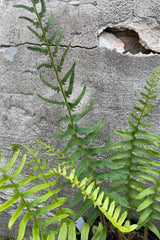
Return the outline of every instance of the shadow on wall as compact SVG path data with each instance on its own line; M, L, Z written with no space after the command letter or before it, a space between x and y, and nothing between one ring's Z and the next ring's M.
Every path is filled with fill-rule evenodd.
M132 54L139 54L137 53L147 54L154 53L152 54L158 53L148 48L147 44L140 39L138 34L136 31L123 28L107 28L100 33L98 37L99 39L99 47L105 47L111 50L116 49L116 51L122 54L128 53L128 52Z

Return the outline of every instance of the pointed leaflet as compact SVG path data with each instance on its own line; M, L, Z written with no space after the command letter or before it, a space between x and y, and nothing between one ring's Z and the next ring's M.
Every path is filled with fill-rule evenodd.
M51 44L57 36L59 31L60 31L60 28L58 27L53 34L48 40L47 38L48 43Z
M62 30L58 39L56 42L56 44L54 48L54 51L52 53L53 57L57 57L56 56L58 52L58 48L63 37L63 35L64 31Z
M114 130L115 133L120 136L123 137L132 139L133 137L133 132L125 131L119 130L118 129Z
M156 226L152 223L149 224L149 228L154 234L155 232L155 234L160 240L160 233Z
M47 32L48 32L49 28L52 23L54 18L54 14L51 14L51 15L45 27L44 26L44 31Z
M37 95L38 97L45 101L49 103L51 103L59 105L65 106L65 103L64 102L60 102L50 99L45 98L38 94Z
M47 192L47 193L42 195L42 196L36 198L36 199L29 202L27 202L27 205L31 208L33 208L44 202L46 202L52 195L53 197L54 192L52 191L51 191Z
M71 44L71 41L67 46L61 58L60 62L57 67L57 69L60 73L66 56L70 48Z
M44 221L40 221L38 222L42 223L43 227L45 228L49 226L51 224L62 220L67 218L69 215L70 214L60 214L60 215L52 217L52 218L45 219Z
M68 162L72 162L80 158L83 154L82 150L79 148L77 148L74 152L67 157L62 159L64 160L62 161Z
M63 223L60 229L59 235L58 236L58 240L66 240L67 236L67 227L66 223Z
M40 0L41 4L41 11L39 12L39 16L42 18L44 15L46 11L45 3L44 0Z
M52 201L52 203L40 208L39 209L35 211L35 214L36 218L40 218L41 217L47 213L48 213L53 210L57 208L60 208L64 203L67 199L68 198L58 198L57 201L55 200ZM54 222L54 220L56 221L58 220L53 219ZM45 219L44 221L46 221Z
M34 12L34 8L33 7L29 7L25 5L13 5L13 7L20 8L24 8L26 10L30 11L32 14Z
M22 240L24 236L26 228L26 226L30 218L32 218L33 214L32 216L32 212L26 212L26 213L23 217L20 223L19 228L18 239L16 240Z
M48 53L48 49L47 48L33 47L30 46L26 48L33 51L37 51L45 54L46 56Z
M143 148L142 148L135 146L134 145L133 152L137 154L150 156L154 157L158 157L159 159L160 155L160 152L158 151L156 151L151 149L145 148L147 149Z
M103 146L99 146L91 148L85 149L86 153L90 156L94 156L99 155L104 153L108 150L111 143L112 138L110 137L107 143L105 143L107 144Z
M32 232L33 236L33 240L40 240L39 232L40 228L39 230L40 227L35 220L33 223Z
M37 70L38 70L43 67L50 68L52 68L52 63L50 62L51 63L45 62L43 63L42 63L37 66Z
M106 236L107 230L105 226L103 227L101 223L100 222L96 232L92 238L91 240L106 240Z
M70 78L68 89L69 90L65 91L65 93L66 97L70 97L71 93L72 95L74 81L74 75L75 77L74 71L74 67L71 73Z
M72 66L65 75L61 81L63 85L64 85L71 74L74 70L76 63L75 61Z
M62 117L57 121L57 125L60 132L63 133L63 131L61 127L61 122L69 122L70 120L69 116L67 115L63 117Z
M89 105L83 112L78 114L74 114L72 115L73 119L74 122L75 120L75 122L80 120L91 110L93 105L93 100ZM65 122L69 122L70 120L69 116L66 115L66 116L59 119L57 123L59 131L62 132L63 132L63 131L60 124L62 121Z
M132 146L132 141L130 140L126 140L128 141L123 141L112 144L109 148L110 150L121 148L119 149L127 147L128 149L128 147L131 148Z
M80 94L77 98L73 103L69 102L68 103L71 110L74 111L74 109L80 102L85 94L86 89L86 85L84 85L82 92Z
M138 212L143 210L149 207L153 202L153 197L152 196L150 197L145 200L138 206L137 210Z
M60 90L60 88L55 86L44 80L44 79L40 73L40 80L46 85L52 89L56 91L57 91L57 94Z
M16 220L19 216L25 207L25 203L21 200L19 204L14 213L13 213L11 218L8 224L8 226L9 230L10 230L12 226L15 222Z
M45 182L41 184L35 186L30 189L23 192L21 192L22 196L25 198L27 198L44 189L48 189L49 187L54 186L57 181L57 178L55 181L51 182L46 182L45 184Z
M9 163L8 163L2 168L0 168L0 172L1 170L4 174L5 171L5 173L11 170L13 165L17 159L18 156L20 152L20 150L17 150L13 156Z
M86 223L84 223L81 234L81 240L88 240L89 231L90 229L88 224Z
M35 34L36 37L41 41L45 40L44 39L43 35L39 35L36 31L29 26L27 26L30 31L34 34Z
M56 135L50 138L57 139L61 139L66 138L73 135L74 134L75 134L74 130L73 130L71 125L69 123L68 127L65 132L60 135Z
M83 146L86 146L93 142L98 136L105 124L105 122L99 122L99 124L97 124L97 129L93 132L89 134L85 137L83 138L79 138L80 141Z
M54 233L52 233L47 236L47 240L55 240L55 236Z
M24 155L21 162L18 167L14 172L14 173L10 175L10 177L13 181L14 180L18 177L22 170L24 166L26 159L26 154L24 154Z
M16 202L19 198L19 194L16 192L14 192L14 193L4 204L0 205L0 212L3 211L8 208Z
M136 199L143 199L148 195L149 195L155 194L156 190L155 187L151 187L146 189L145 189L139 193L136 197Z
M72 222L69 224L68 231L68 240L76 240L76 229L75 224L76 223Z
M141 137L150 139L151 141L151 139L156 140L160 139L159 138L156 134L150 133L150 132L138 129L137 128L136 135L137 135Z
M18 18L23 19L24 19L28 21L34 25L38 28L39 26L39 22L36 21L36 22L30 18L25 16L21 16Z
M128 150L124 150L120 151L122 150L117 151L110 155L108 159L111 160L115 159L119 159L123 158L130 157L131 151L129 148Z
M143 227L144 222L147 220L148 223L149 221L148 220L150 219L150 215L152 212L152 208L147 208L143 211L141 211L140 216L138 222L138 227L139 229L142 225Z

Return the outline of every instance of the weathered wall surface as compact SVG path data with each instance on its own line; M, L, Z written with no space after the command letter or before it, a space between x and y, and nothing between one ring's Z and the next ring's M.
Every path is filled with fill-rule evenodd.
M115 128L128 128L127 119L135 104L146 79L155 67L160 64L160 4L158 0L96 0L81 0L77 1L67 0L47 0L48 17L52 11L55 16L53 30L58 26L65 30L61 48L62 51L70 40L73 44L64 66L64 71L66 71L76 59L77 64L76 71L75 96L82 88L85 82L87 85L87 94L78 108L79 110L83 109L88 105L93 98L95 102L93 109L89 116L85 118L85 125L96 123L100 120L106 121L106 125L99 141L103 143L112 135ZM32 43L38 42L34 36L30 34L25 21L18 19L21 14L28 14L19 9L12 8L12 4L28 4L28 0L0 0L0 148L2 151L2 161L5 162L11 158L10 145L13 142L26 144L33 140L43 139L48 141L50 137L58 132L56 125L56 121L66 110L58 108L42 101L37 97L36 92L46 97L53 96L52 92L42 85L36 67L42 60L43 56L37 53L31 52L25 48ZM149 120L155 122L154 130L160 134L159 124L160 116L160 99L158 97L155 108ZM10 213L5 214L1 214L0 219L1 223L0 228L0 233L4 234L7 232L6 222ZM6 191L6 195L0 196L0 202L4 202L10 193ZM16 232L17 226L12 231L12 236Z

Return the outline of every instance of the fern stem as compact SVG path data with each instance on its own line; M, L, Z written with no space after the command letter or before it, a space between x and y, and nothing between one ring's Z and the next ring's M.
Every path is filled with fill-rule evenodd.
M148 240L148 225L147 225L144 230L144 240Z

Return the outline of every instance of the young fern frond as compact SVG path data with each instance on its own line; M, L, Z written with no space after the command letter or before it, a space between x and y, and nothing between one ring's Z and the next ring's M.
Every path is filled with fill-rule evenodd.
M59 168L53 168L53 172L64 177L66 179L70 181L72 185L72 187L76 186L79 190L80 189L84 199L87 198L93 202L94 207L98 207L112 224L122 232L129 232L134 230L137 226L138 225L130 225L129 221L127 221L123 226L124 221L125 221L127 216L127 212L124 212L121 216L121 208L120 206L116 207L115 205L115 201L111 202L110 204L109 198L104 196L104 192L100 192L100 187L94 188L94 182L90 182L92 180L86 177L81 181L80 182L75 174L75 169L72 169L70 173L68 175L66 166L62 166L65 164L63 163L57 167Z

